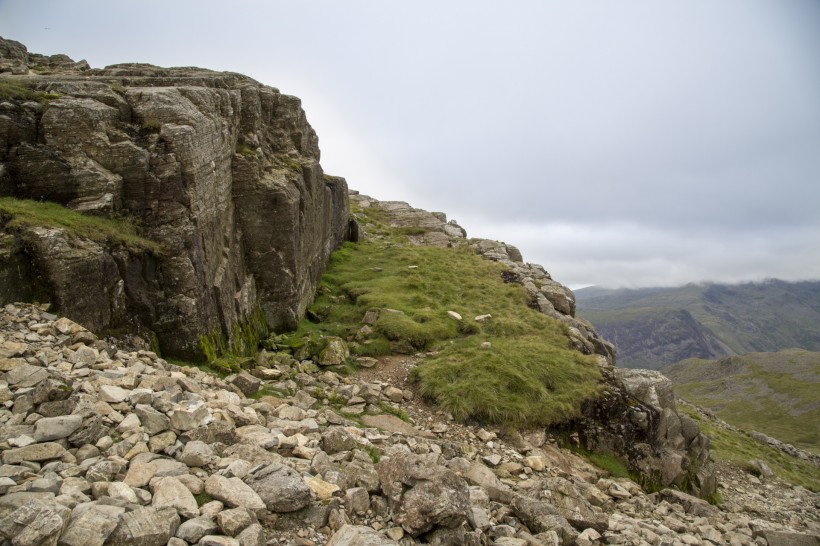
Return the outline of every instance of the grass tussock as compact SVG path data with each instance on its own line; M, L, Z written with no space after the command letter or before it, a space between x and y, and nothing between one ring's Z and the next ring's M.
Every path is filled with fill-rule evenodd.
M140 235L136 227L125 219L114 219L80 213L55 203L3 197L0 200L0 215L9 229L39 226L64 229L72 236L89 239L101 243L124 246L132 251L149 251L158 254L161 250L160 244Z
M473 420L515 426L549 425L577 417L581 403L598 392L600 373L593 359L570 348L563 324L527 307L523 287L502 282L503 265L479 258L469 247L441 248L417 246L407 243L407 235L386 227L378 211L359 212L368 232L381 236L358 244L346 243L332 258L309 314L314 321L303 320L298 330L290 335L288 343L295 344L311 334L339 336L349 341L352 354L368 355L430 351L435 355L427 358L412 373L422 393L460 420ZM370 332L362 333L364 314L371 315ZM492 319L481 324L473 317L491 313ZM461 322L448 316L448 310L461 314Z

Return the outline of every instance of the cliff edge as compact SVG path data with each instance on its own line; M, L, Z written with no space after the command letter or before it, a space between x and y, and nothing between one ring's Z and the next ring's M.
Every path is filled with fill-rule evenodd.
M317 136L307 121L299 100L241 75L194 68L163 68L142 64L124 64L95 69L67 57L30 54L22 44L0 38L0 196L54 202L76 211L129 220L139 226L144 236L162 245L158 252L138 251L114 244L75 238L70 229L41 227L0 228L4 302L22 300L32 285L62 312L96 332L133 332L155 339L163 354L190 357L198 353L197 340L213 330L228 337L234 324L260 308L272 330L292 328L304 313L331 252L343 242L347 228L347 186L343 179L323 174Z

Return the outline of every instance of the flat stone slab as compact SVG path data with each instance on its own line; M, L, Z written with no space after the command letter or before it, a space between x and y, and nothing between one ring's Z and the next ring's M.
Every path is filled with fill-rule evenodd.
M406 436L410 436L428 438L435 438L435 435L426 431L421 431L404 421L395 416L387 414L388 415L363 415L362 421L366 427L372 427L391 432L402 434Z
M68 452L59 443L46 442L4 451L2 459L4 464L17 464L26 461L39 461L60 458Z

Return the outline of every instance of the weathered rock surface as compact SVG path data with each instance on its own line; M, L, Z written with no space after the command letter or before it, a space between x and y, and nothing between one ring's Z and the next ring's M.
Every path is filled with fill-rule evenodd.
M74 209L106 215L130 216L140 223L146 236L162 244L162 253L139 252L76 238L62 229L38 227L0 233L5 242L0 268L0 303L14 301L37 290L61 311L94 331L127 330L147 336L153 331L164 354L191 355L198 351L197 338L213 329L229 335L233 324L253 312L257 301L272 329L292 327L303 314L331 252L342 242L347 231L347 188L344 179L323 175L316 134L307 122L299 100L240 75L193 68L165 69L148 65L128 64L90 70L87 63L29 54L22 44L0 38L0 71L10 71L2 77L53 95L41 106L32 101L4 99L0 108L0 195L53 201Z

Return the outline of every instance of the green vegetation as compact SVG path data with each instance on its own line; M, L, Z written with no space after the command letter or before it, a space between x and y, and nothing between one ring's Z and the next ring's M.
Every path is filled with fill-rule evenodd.
M161 246L156 242L139 235L136 227L126 219L114 219L80 213L54 203L3 197L0 201L0 217L10 229L39 226L65 229L68 234L76 237L89 239L101 243L126 246L130 251L148 251L159 254Z
M162 123L155 118L148 118L142 123L142 128L145 133L153 134L161 132Z
M259 400L264 397L268 396L277 397L281 397L282 393L274 389L273 389L266 385L263 385L258 391L248 398Z
M369 445L364 445L357 448L360 449L368 454L372 462L376 464L380 461L381 453L379 449L372 445L368 444Z
M591 463L608 472L611 477L616 478L633 478L633 475L629 471L623 461L611 455L600 453L593 453L585 455Z
M301 173L303 168L301 164L298 160L291 158L285 158L285 166L289 169L294 172Z
M407 413L403 410L399 408L382 401L380 401L379 404L380 409L385 413L395 416L402 420L402 421L409 422L409 417Z
M421 247L407 243L406 236L387 227L382 210L355 211L369 234L381 237L356 244L347 243L333 255L309 314L314 322L304 320L285 342L294 347L312 335L338 336L349 341L352 354L365 355L434 351L413 373L423 394L462 421L472 419L514 426L550 425L578 416L581 402L597 394L600 374L594 359L569 348L565 325L528 307L523 287L502 282L503 265L480 258L468 247L450 248ZM362 334L363 317L370 310L372 332ZM489 313L493 318L485 323L477 323L472 317ZM464 317L460 322L447 315L452 310Z
M257 151L245 143L238 142L235 148L235 152L245 157L255 156Z
M34 91L26 82L17 80L2 78L0 81L0 100L4 99L11 100L27 100L41 102L60 98L61 94L42 91Z
M722 419L745 430L756 430L814 453L820 453L820 401L817 396L820 379L820 352L792 349L773 353L753 353L716 360L689 359L664 369L664 373L674 381L676 393L688 401L712 410Z
M225 336L219 329L214 328L207 334L200 337L199 346L209 367L220 374L240 371L242 362L255 357L261 340L266 338L269 332L267 322L263 311L257 303L252 311L233 324L229 336Z
M711 455L713 459L731 462L752 473L758 473L751 461L760 460L767 464L772 470L776 476L790 483L803 486L815 492L820 491L820 469L810 462L789 455L773 447L760 443L743 432L736 432L722 427L710 420L702 418L698 412L687 405L681 404L679 409L697 420L702 432L711 439Z
M215 500L211 495L205 492L193 495L199 507L200 507L209 502Z
M111 87L112 91L122 96L125 95L126 89L124 85L120 82L116 82L111 85Z

